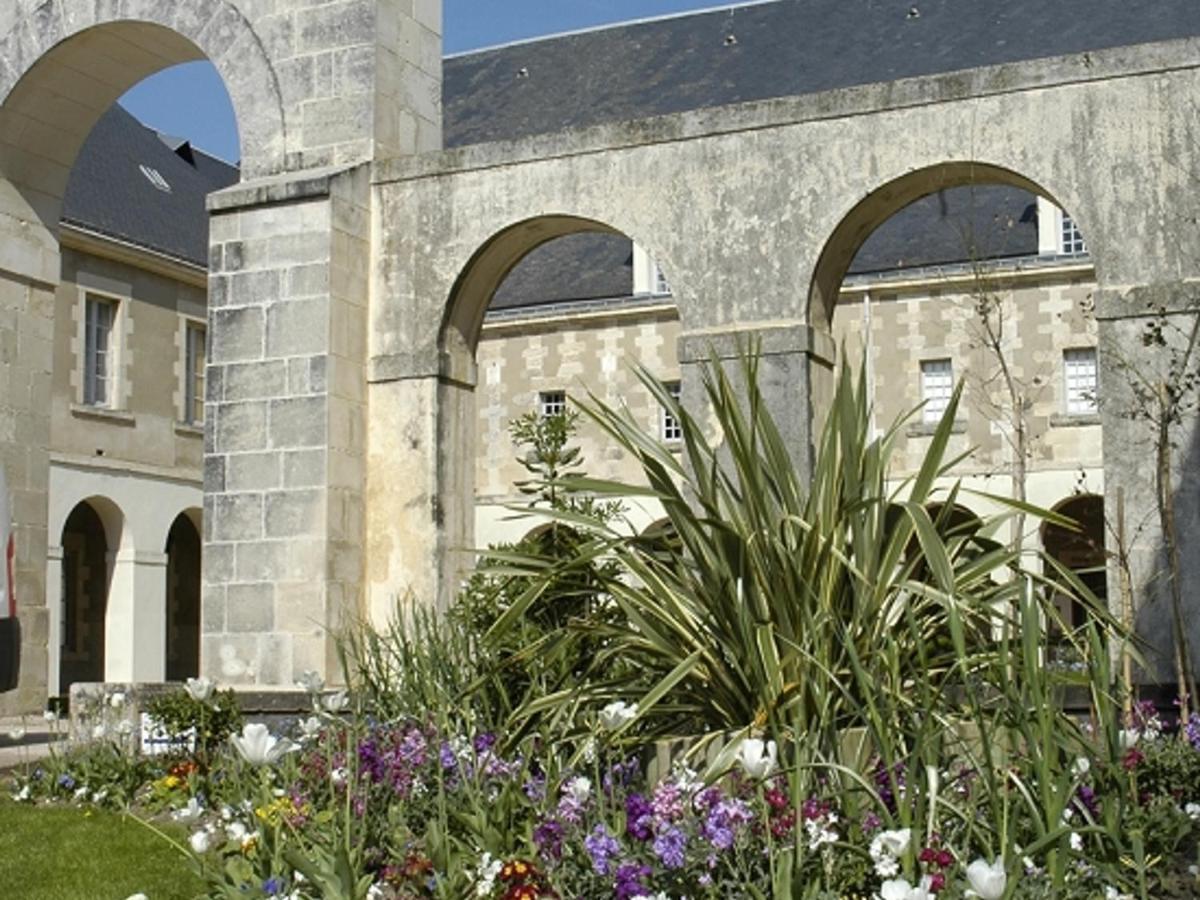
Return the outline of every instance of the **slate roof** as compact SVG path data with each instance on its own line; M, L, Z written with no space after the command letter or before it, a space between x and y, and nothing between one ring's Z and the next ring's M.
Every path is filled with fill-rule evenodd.
M1200 35L1200 13L1196 0L779 0L585 31L453 56L444 61L445 146L450 147L745 101L760 100L1010 62Z
M208 217L205 204L207 194L233 184L238 178L237 168L176 140L174 149L154 131L141 124L117 103L95 125L78 156L64 195L63 221L206 267L208 262ZM150 179L156 171L170 191L163 190ZM151 171L151 177L142 171L142 165Z

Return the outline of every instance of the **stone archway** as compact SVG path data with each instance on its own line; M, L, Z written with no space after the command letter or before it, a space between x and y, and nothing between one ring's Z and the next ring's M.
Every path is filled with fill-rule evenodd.
M108 661L107 642L110 592L112 586L115 554L121 542L123 521L119 510L104 498L92 498L76 505L66 520L61 535L61 609L51 612L59 617L58 676L58 693L66 696L72 683L104 681Z
M165 574L166 590L165 678L169 681L180 681L199 675L200 649L201 535L196 523L199 516L199 510L189 510L176 517L167 536L165 550L167 558Z

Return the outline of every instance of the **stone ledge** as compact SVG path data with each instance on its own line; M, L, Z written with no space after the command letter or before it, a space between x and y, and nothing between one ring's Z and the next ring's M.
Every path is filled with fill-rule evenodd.
M330 195L332 182L339 176L351 171L358 166L334 166L272 176L252 181L245 181L209 195L206 206L210 213L233 211L268 205L294 202L299 200L323 198Z
M204 434L204 426L185 422L176 421L174 424L174 431L177 435L194 438L203 438Z
M1099 426L1103 423L1099 413L1083 414L1071 414L1055 413L1050 418L1050 425L1055 428L1066 427L1076 427Z
M921 422L908 425L905 431L905 435L909 438L932 437L935 433L940 423L931 423ZM953 423L951 429L951 434L962 434L966 433L967 427L966 421L961 419L956 419Z
M681 334L678 340L678 359L681 364L705 362L715 357L720 360L737 359L752 340L758 342L762 357L803 353L831 364L836 356L836 350L830 334L803 323L790 323L707 332L693 332Z
M136 427L136 416L128 412L109 408L72 403L70 407L71 414L76 417L85 418L91 418L108 422L112 424L127 427Z

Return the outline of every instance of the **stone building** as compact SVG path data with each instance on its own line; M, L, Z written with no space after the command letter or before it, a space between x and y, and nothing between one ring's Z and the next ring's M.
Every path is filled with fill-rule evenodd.
M651 427L665 423L615 375L633 354L679 385L685 403L700 404L697 366L710 349L727 356L744 337L762 340L764 389L799 467L808 466L833 367L865 349L875 374L880 424L924 395L935 408L956 378L988 379L968 315L981 264L1008 305L1034 439L1030 498L1044 504L1122 494L1140 517L1153 503L1142 435L1125 417L1108 347L1133 347L1149 306L1186 318L1200 274L1195 253L1200 136L1191 101L1200 83L1200 25L1188 0L1112 4L1022 1L966 13L950 0L901 5L779 0L517 44L442 60L440 2L318 1L17 0L0 10L0 324L7 388L0 398L0 457L11 477L18 526L17 575L26 642L19 705L44 697L54 667L47 653L63 593L52 586L59 535L104 532L114 583L137 587L106 607L107 633L137 649L170 618L149 581L165 582L163 536L193 504L197 437L189 431L185 373L202 274L186 255L122 274L109 254L84 278L62 202L86 137L123 90L165 65L207 56L226 80L244 144L239 182L209 195L200 669L232 684L288 685L299 670L334 667L329 630L356 613L382 621L402 591L445 603L476 546L491 538L508 479L503 420L600 372L602 394L631 399ZM121 299L120 286L142 282L155 325L177 336L152 365L171 400L114 394L112 416L88 408L87 322L128 340L120 374L136 386L140 332L86 299ZM926 220L993 185L1009 243L923 256L882 229L917 200ZM588 245L599 235L629 287L599 286L556 310L522 300L519 278L563 238ZM955 440L981 447L968 472L972 482L1001 494L1011 460L997 417L970 408ZM152 481L180 489L151 516L119 517L72 481L87 476L134 492ZM105 677L162 677L171 665L165 645L144 659L106 652ZM1132 559L1135 581L1150 596L1160 589L1161 540L1149 527ZM1153 679L1170 633L1163 604L1146 603L1137 625L1151 645ZM903 436L902 458L912 465L927 438L919 420ZM1184 481L1176 491L1181 515L1190 523L1200 506ZM103 468L108 454L135 462L137 478ZM1185 472L1194 449L1189 422L1179 436ZM623 463L595 446L588 457L617 472ZM93 518L67 523L84 500ZM132 410L139 439L119 419ZM1107 401L1092 409L1093 381Z

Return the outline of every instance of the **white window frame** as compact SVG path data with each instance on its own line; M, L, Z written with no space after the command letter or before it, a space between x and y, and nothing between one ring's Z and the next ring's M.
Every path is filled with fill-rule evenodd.
M117 406L116 400L119 394L121 310L121 299L92 291L85 291L84 295L83 312L82 383L82 403L87 406L111 409ZM108 319L106 323L101 323L101 310L108 310Z
M556 390L538 392L538 412L543 419L566 413L566 391Z
M1060 210L1058 234L1058 247L1060 255L1079 256L1087 254L1087 245L1077 225L1069 215Z
M1065 411L1068 416L1095 415L1098 411L1099 384L1097 351L1095 347L1064 348L1063 355L1063 363Z
M680 422L667 407L663 406L660 410L660 434L663 441L669 443L679 443L682 439L682 426ZM677 381L665 383L674 401L678 402L681 397L681 383Z
M652 295L657 296L668 296L672 295L672 290L669 282L659 264L655 262L653 268Z
M922 410L922 421L927 424L935 425L940 422L948 406L954 390L954 377L952 360L946 356L942 358L920 360L921 397L924 404Z
M186 319L184 326L184 367L183 372L184 386L184 399L183 420L186 424L200 426L204 423L204 411L206 375L207 329L205 322L194 319Z

